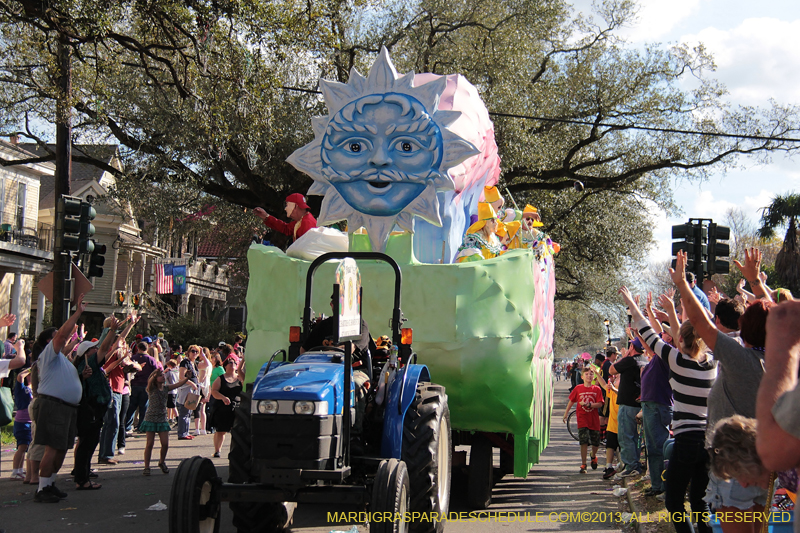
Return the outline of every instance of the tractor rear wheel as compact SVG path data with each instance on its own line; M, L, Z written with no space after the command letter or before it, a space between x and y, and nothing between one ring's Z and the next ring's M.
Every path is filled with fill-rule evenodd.
M449 510L452 453L450 416L445 389L439 385L424 382L418 383L415 397L404 418L402 457L408 468L412 490L411 511L420 513L426 520L412 522L409 529L416 533L441 533L444 528L444 520L431 520L432 516L444 517Z
M411 489L407 467L404 462L396 459L389 459L381 461L375 478L373 488L373 493L370 510L373 517L378 519L371 522L369 527L370 533L407 533L408 523L404 518L410 510L410 499Z
M470 451L468 489L468 503L473 509L480 510L484 510L488 508L491 503L492 497L493 473L494 475L492 445L488 438L477 432L473 437Z
M235 411L234 424L231 431L231 441L229 455L229 472L228 483L246 484L259 482L252 473L252 437L250 415L251 417L251 391L242 391L239 404ZM237 529L238 533L269 533L283 531L291 522L294 508L294 504L270 502L230 502L230 508L233 514L233 524Z

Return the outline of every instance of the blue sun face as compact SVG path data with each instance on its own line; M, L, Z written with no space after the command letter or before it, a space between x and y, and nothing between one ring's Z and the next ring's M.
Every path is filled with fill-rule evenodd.
M413 72L400 77L391 62L387 49L383 46L367 77L352 69L347 84L320 79L320 87L330 114L313 119L314 140L296 151L288 158L288 162L315 180L307 194L324 196L318 219L320 225L346 220L350 233L365 227L374 251L384 251L389 234L395 226L413 232L413 218L419 217L435 225L442 225L437 192L452 190L456 185L447 170L479 153L475 146L447 128L462 116L460 111L438 109L440 98L448 86L448 79L442 76L416 86Z
M429 184L430 173L438 169L442 156L442 136L439 128L417 100L405 95L389 93L376 98L372 95L355 101L345 107L333 118L323 138L321 148L322 170L331 184L351 207L359 212L374 216L396 216L419 196Z

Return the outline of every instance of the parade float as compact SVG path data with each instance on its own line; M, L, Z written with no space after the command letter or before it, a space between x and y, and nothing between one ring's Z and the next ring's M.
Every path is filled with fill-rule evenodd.
M323 196L318 226L346 221L348 234L329 242L345 243L350 252L384 252L398 263L402 274L402 308L412 333L416 363L426 366L433 380L445 387L450 411L453 446L472 446L468 465L470 505L484 509L491 501L491 487L499 472L525 478L548 443L552 395L554 268L552 250L547 239L541 239L534 248L511 250L493 259L463 263L452 263L485 186L496 185L501 170L490 116L475 87L460 75L398 74L384 48L366 78L353 69L347 84L321 80L320 85L329 113L313 120L314 140L291 155L289 162L315 180L307 194ZM315 248L333 230L321 229L303 236L286 251L256 243L249 248L248 339L246 358L249 382L277 351L288 347L290 328L301 325L307 274ZM393 301L392 267L378 261L358 261L363 290L362 313L374 338L389 332ZM319 313L329 314L330 285L324 285L311 296L312 307ZM320 265L316 277L332 279L339 262ZM466 465L466 453L455 451L454 466ZM500 470L493 469L493 448L500 449Z

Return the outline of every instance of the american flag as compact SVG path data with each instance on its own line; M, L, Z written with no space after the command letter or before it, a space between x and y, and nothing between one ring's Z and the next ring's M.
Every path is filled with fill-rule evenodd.
M156 264L155 266L157 294L173 294L173 279L172 274L173 264Z

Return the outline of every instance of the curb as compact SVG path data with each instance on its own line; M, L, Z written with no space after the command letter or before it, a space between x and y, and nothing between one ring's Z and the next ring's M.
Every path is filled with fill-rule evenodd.
M627 478L622 478L622 487L628 489L626 492L626 497L632 514L637 514L638 516L639 512L634 504L633 499L631 495L632 493L628 486L627 482ZM633 520L630 522L633 527L636 533L642 533L640 528L640 524L638 520Z

